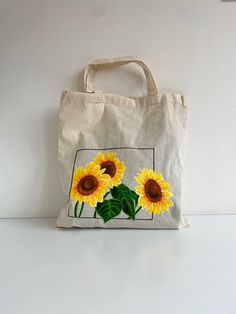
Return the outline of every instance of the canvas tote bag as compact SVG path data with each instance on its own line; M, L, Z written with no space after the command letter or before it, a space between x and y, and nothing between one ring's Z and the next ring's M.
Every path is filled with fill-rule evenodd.
M84 92L72 91L64 91L61 98L59 125L59 156L61 180L67 200L66 206L62 209L57 221L57 227L104 228L143 228L166 229L178 229L186 226L189 222L181 215L181 180L183 168L183 157L185 145L187 108L186 99L183 95L166 93L162 95L158 93L151 71L143 61L133 57L97 59L87 66L84 73ZM94 79L98 70L127 64L132 62L136 63L143 69L147 83L147 97L128 97L96 91L94 87Z

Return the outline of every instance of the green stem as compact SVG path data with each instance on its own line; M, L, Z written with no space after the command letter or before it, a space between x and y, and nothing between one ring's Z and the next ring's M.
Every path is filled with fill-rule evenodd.
M135 217L137 213L141 210L142 206L140 206L135 212ZM134 222L135 218L134 216L134 218L129 217L126 219L132 219Z
M76 217L77 219L78 207L79 202L77 201L74 208L74 217Z
M79 217L81 217L84 207L84 202L82 202L80 210Z
M142 206L141 206L136 210L135 215L141 210Z
M105 199L110 193L110 191L109 191L104 195L103 199Z
M110 191L109 191L104 195L103 200L110 194ZM96 208L95 208L93 217L96 218L96 212L97 214L96 209Z

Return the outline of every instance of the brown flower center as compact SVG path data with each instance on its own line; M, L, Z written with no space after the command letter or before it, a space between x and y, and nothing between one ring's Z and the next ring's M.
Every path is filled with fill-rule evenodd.
M154 180L153 179L149 179L145 184L144 188L145 190L146 197L152 202L158 202L161 198L162 196L161 189L158 183Z
M105 171L104 173L109 175L110 177L114 177L115 173L116 173L116 169L115 164L111 161L106 161L101 164L101 169L104 169L105 167Z
M84 177L78 182L77 189L80 194L85 195L89 195L91 194L97 189L98 185L98 180L92 175L88 175Z

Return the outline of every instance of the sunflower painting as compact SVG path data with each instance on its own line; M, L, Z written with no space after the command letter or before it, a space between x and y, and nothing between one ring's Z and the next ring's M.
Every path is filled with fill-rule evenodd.
M82 203L80 212L79 217L81 216L83 210L84 202L88 202L91 207L96 206L97 202L103 202L103 197L105 193L108 189L108 185L110 180L110 176L104 173L106 169L101 169L101 167L93 162L90 162L85 168L79 167L74 171L71 190L70 194L70 198L76 200L75 211L75 217L77 217L77 212L78 202Z
M100 151L96 157L95 157L93 161L97 164L101 166L101 169L105 169L104 173L109 175L111 178L109 183L110 187L116 186L119 185L124 174L125 168L126 168L124 162L119 160L117 157L115 152L105 152L103 155Z
M70 193L70 198L75 201L74 212L74 217L77 218L83 217L83 213L85 202L93 209L93 218L99 217L103 219L104 223L122 214L122 219L126 218L134 221L138 213L143 210L152 215L159 215L169 210L173 203L170 199L173 194L169 191L170 185L164 181L162 174L150 169L145 168L140 170L134 178L139 184L134 191L122 182L126 168L125 163L118 158L115 152L111 151L103 153L99 152L85 167L80 166L74 170Z
M154 215L164 213L162 212L168 211L169 207L173 206L173 202L168 198L172 197L172 193L167 190L171 187L168 183L164 181L162 174L156 172L151 169L142 169L135 178L140 185L137 186L136 189L137 194L139 195L138 204L147 210L151 214L153 213Z

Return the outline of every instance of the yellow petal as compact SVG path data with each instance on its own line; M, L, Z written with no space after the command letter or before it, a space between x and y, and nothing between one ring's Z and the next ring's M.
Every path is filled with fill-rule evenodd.
M148 181L149 175L149 169L145 168L141 171L140 177L141 175L144 179L144 183L147 179Z
M91 172L95 165L95 163L93 162L91 162L87 164L85 168L85 173L87 174Z
M77 181L78 182L85 174L85 169L83 167L79 167L75 169L73 176L73 180Z
M152 169L149 169L147 173L147 175L146 179L153 179L154 173Z
M112 160L116 158L116 153L114 152L108 152L107 154L108 158L110 158Z
M88 197L88 201L91 207L95 207L97 202L97 200L95 196L93 195L89 195Z
M95 193L94 191L94 195L99 202L102 202L103 201L103 197L104 195L103 194L98 192L97 190Z
M165 210L168 210L169 208L169 207L173 206L173 202L169 199L167 198L163 198L162 201L163 204L164 202L165 206Z
M101 166L97 164L93 163L91 163L91 168L88 169L88 170L91 174L98 175L102 174L104 172L101 172Z
M154 210L154 204L148 200L147 201L145 205L145 208L149 210L147 211L150 211L152 214Z
M144 184L146 180L146 175L145 171L140 172L135 178L136 180L139 184Z
M165 203L165 199L162 199L159 204L160 204L161 212L167 211L168 210L168 206L166 202Z
M160 186L162 190L167 190L171 187L170 186L167 182L166 182L159 183Z
M102 174L100 180L105 181L110 181L111 179L111 177L107 174Z
M167 191L162 191L162 195L166 197L172 197L173 195L171 192Z
M74 196L70 198L72 198L76 201L78 201L82 202L83 200L83 196L81 194L77 193L73 195Z
M98 163L98 164L103 162L104 160L104 156L100 151L95 158L92 160L96 163Z
M157 181L159 183L161 183L163 180L162 174L160 173L154 173L153 179Z
M142 195L144 195L144 190L143 186L139 185L140 186L135 187L135 191L136 189L137 194Z
M161 210L160 203L155 203L154 206L154 215L162 213L161 212Z
M141 196L140 198L139 196L138 202L139 206L143 206L144 207L147 201L146 197L145 196Z

